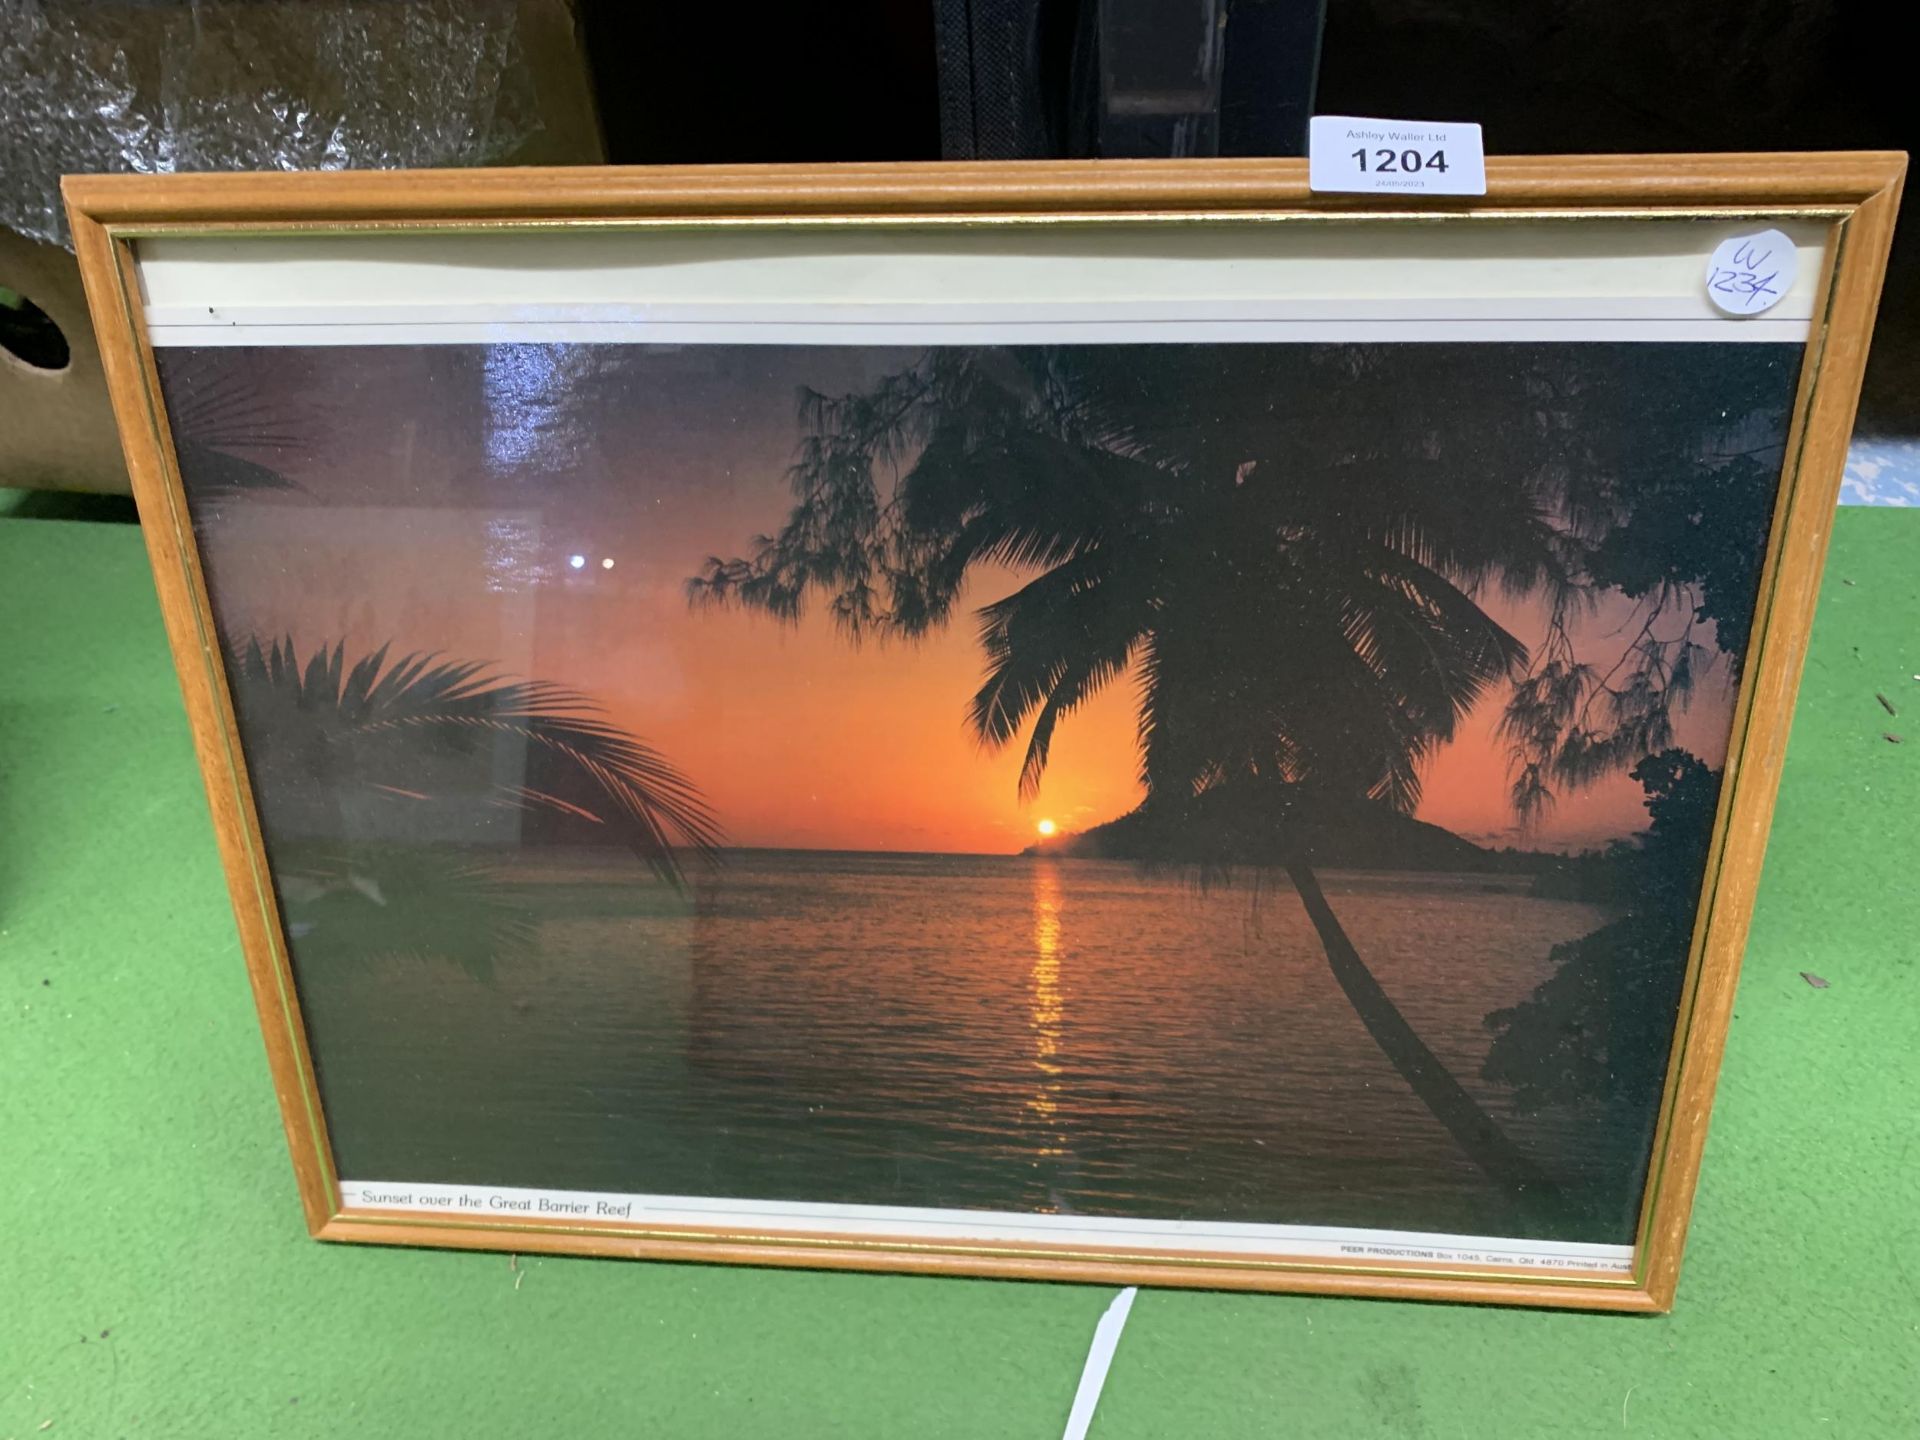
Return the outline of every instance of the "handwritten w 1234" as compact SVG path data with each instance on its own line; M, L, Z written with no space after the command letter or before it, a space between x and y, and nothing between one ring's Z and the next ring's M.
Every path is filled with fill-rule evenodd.
M1732 237L1717 245L1707 266L1706 283L1708 298L1722 312L1737 317L1757 315L1777 304L1789 292L1797 273L1797 251L1792 241L1781 231L1774 229L1758 233Z

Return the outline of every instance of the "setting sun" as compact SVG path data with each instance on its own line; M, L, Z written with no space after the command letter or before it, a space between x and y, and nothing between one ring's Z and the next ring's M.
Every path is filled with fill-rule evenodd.
M1055 834L1057 827L1055 822L1051 819L1041 819L1037 824L1036 828L1039 835L1043 837L1049 837Z

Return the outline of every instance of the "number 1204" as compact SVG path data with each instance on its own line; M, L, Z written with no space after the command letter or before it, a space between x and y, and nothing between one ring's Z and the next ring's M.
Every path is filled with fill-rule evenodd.
M1413 149L1397 151L1383 147L1370 152L1363 148L1352 152L1361 172L1370 170L1380 173L1417 173L1424 170L1445 173L1448 167L1444 150L1436 150L1425 156ZM1369 152L1373 158L1369 163Z

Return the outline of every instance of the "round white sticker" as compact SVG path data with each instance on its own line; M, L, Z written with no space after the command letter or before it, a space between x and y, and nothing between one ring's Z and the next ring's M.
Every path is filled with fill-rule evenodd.
M1797 253L1792 241L1778 229L1732 237L1722 242L1711 255L1706 272L1707 296L1720 311L1737 318L1761 314L1779 302L1791 288L1797 273Z

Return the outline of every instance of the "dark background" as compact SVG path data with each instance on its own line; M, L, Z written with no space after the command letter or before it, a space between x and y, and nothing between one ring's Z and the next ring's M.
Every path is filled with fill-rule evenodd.
M1596 0L1329 0L1315 107L1319 112L1481 122L1489 154L1910 148L1917 132L1909 61L1888 30L1887 9L1857 0L1761 0L1741 7L1695 0L1666 3ZM585 0L582 11L611 161L633 163L932 159L941 155L934 5L923 0L858 0L742 12L720 6L664 6ZM1863 403L1862 430L1896 434L1920 423L1920 221L1906 205Z

